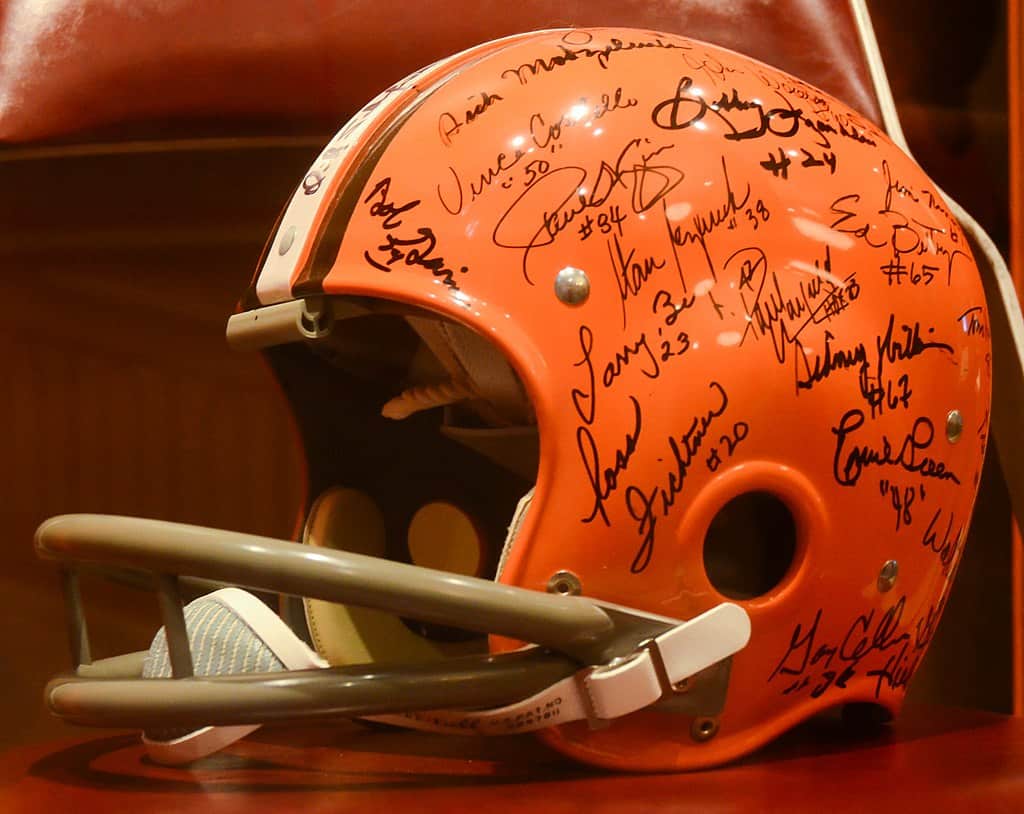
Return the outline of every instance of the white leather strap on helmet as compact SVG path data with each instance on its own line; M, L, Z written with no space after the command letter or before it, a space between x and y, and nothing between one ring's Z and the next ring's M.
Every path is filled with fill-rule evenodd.
M633 655L606 665L587 668L522 701L504 707L483 711L459 711L447 710L371 717L370 720L422 730L454 734L471 732L486 735L506 735L526 732L582 719L597 721L618 718L652 705L673 692L673 686L736 653L748 643L751 624L747 612L735 604L723 603L687 622L683 622L641 645Z
M327 663L296 637L278 616L256 597L241 589L227 587L193 601L185 612L191 651L195 659L197 673L201 675L229 674L234 672L295 670L328 667ZM166 765L181 765L211 755L258 729L259 725L209 726L163 738L144 733L143 740L147 753L155 762ZM171 673L166 637L162 627L155 637L145 663L143 674L147 677L168 677Z
M584 719L594 722L615 719L648 707L671 695L680 682L735 654L749 642L750 624L746 610L726 602L686 622L682 622L641 644L633 654L602 665L587 667L525 699L506 706L482 711L442 710L394 715L368 716L364 719L421 730L452 734L511 735ZM197 600L196 605L217 601L232 612L232 618L254 634L254 639L291 669L328 666L290 632L277 617L258 600L239 589L228 589ZM145 738L148 753L158 762L171 765L186 763L208 756L258 728L254 726L208 726L167 741Z

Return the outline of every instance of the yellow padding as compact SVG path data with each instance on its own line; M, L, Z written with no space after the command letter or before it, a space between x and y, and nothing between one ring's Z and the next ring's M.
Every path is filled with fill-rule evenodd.
M482 536L468 515L453 504L439 501L424 505L415 514L410 523L407 539L412 564L467 576L480 576L484 564Z
M319 654L333 665L340 665L376 662L430 661L487 651L485 641L439 642L427 639L411 631L397 616L379 611L308 599L304 599L305 610L312 640ZM346 488L333 488L323 493L314 503L306 523L303 543L373 556L383 557L386 550L386 535L383 515L375 502L363 492Z

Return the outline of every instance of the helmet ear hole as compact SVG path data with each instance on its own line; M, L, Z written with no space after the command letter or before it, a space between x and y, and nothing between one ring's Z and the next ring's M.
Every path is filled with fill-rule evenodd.
M705 535L703 551L704 569L713 587L724 596L734 599L752 599L766 594L780 584L790 570L796 551L796 522L788 506L775 494L755 490L733 498L721 508L712 520Z

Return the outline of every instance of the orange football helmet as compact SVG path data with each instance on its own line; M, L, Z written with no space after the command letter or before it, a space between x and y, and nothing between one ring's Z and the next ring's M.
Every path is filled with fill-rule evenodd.
M48 520L38 535L39 551L66 562L102 562L159 573L169 636L132 665L85 665L50 684L49 703L60 714L83 723L142 726L168 761L201 755L265 720L378 715L439 731L540 732L548 743L582 761L622 769L683 769L713 765L746 753L829 706L870 704L895 713L935 631L959 562L984 458L990 405L990 346L985 298L964 232L927 176L872 123L815 87L741 55L679 36L636 30L541 31L490 42L436 63L387 89L353 118L324 149L289 201L227 335L237 347L264 349L294 410L310 468L306 546L146 521L76 516ZM311 598L283 614L314 651L254 622L246 629L276 655L248 676L239 665L199 669L201 613L180 611L178 574ZM246 620L245 599L230 592L211 602ZM84 632L75 627L77 661L87 661ZM212 740L196 747L199 724Z

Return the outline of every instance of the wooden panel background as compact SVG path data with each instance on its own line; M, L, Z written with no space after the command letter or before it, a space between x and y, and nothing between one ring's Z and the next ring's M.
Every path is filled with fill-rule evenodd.
M316 150L314 138L305 146L267 151L221 145L169 153L163 149L131 155L56 155L0 164L3 228L0 234L0 355L5 373L0 393L0 480L6 496L0 502L4 565L0 569L0 685L3 689L0 746L67 733L42 707L41 690L47 676L68 666L62 611L54 568L36 560L30 543L35 525L52 514L78 511L124 513L289 537L293 531L303 488L299 455L290 416L257 354L237 354L225 347L224 324L247 280L276 211ZM158 624L154 598L131 589L98 583L86 585L90 624L99 656L145 648Z

